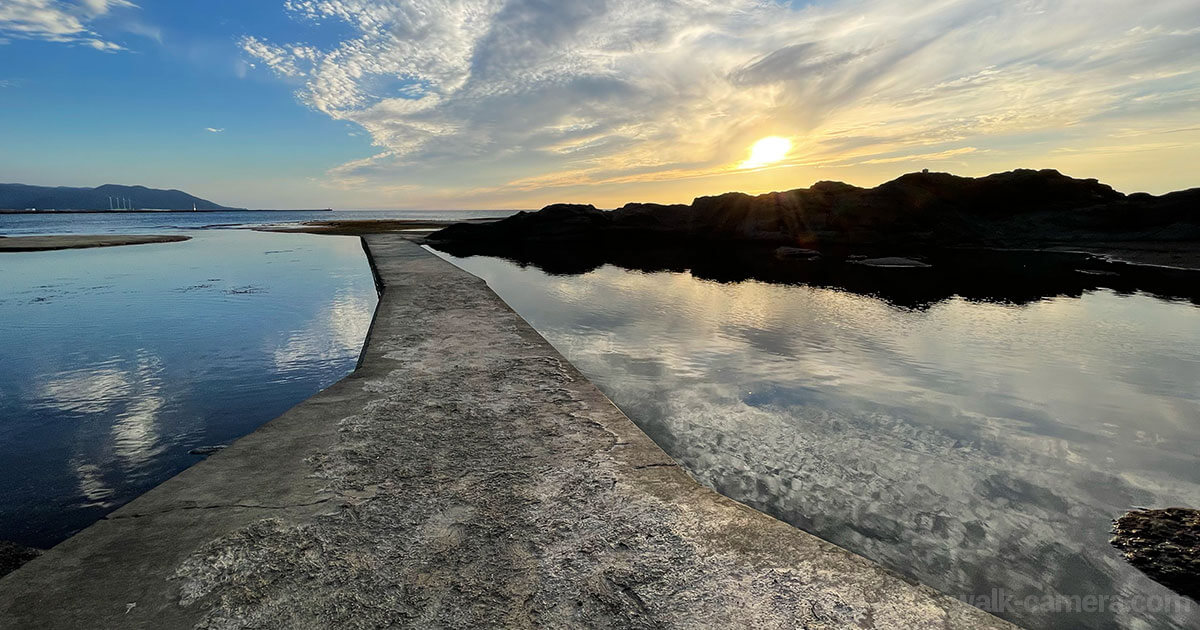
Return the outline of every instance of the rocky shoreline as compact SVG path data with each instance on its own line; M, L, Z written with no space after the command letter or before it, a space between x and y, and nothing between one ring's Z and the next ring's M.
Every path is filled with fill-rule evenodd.
M1022 303L1058 295L1080 295L1088 290L1145 291L1164 298L1200 301L1200 188L1161 196L1123 194L1095 180L1072 179L1055 171L1023 170L970 179L942 173L913 173L870 190L828 181L807 188L752 197L738 193L699 198L689 205L630 204L608 211L582 205L561 204L487 223L452 225L427 236L427 243L456 256L489 255L534 265L550 273L584 273L608 263L640 271L689 271L697 277L728 282L749 279L839 288L878 297L903 306L924 306L956 295L972 299Z
M1175 507L1163 509L1130 511L1114 521L1112 545L1122 552L1127 561L1159 583L1200 602L1200 510Z
M970 247L1045 249L1074 247L1096 252L1124 249L1132 251L1168 251L1200 268L1200 188L1156 196L1140 193L1125 195L1093 179L1074 179L1052 170L1019 170L980 178L960 177L945 173L912 173L869 190L837 182L820 182L808 188L754 196L738 193L696 198L690 205L629 204L608 212L589 205L555 204L534 213L522 213L488 224L457 224L430 235L431 240L464 248L470 246L497 248L584 242L611 245L634 240L642 247L684 243L777 245L815 250L828 255L862 254L907 257L934 249Z

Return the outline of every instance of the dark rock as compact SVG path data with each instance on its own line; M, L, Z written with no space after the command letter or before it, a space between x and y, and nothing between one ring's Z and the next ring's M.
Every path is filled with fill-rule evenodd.
M31 560L41 555L42 551L37 549L27 547L7 541L0 541L0 577L12 572Z
M1122 551L1126 560L1153 579L1179 593L1200 601L1200 510L1176 507L1163 509L1131 511L1114 521L1112 545Z
M196 455L203 455L205 456L213 454L227 448L227 445L214 445L212 446L203 446L194 448L189 450L189 454Z
M458 223L445 228L436 233L442 238L468 240L479 238L510 240L517 237L544 240L568 239L580 234L590 234L607 228L612 222L611 213L598 210L593 205L555 204L546 207L536 213L521 212L494 223L482 224Z
M1200 240L1200 188L1156 197L1142 193L1127 196L1093 179L1074 179L1053 170L1019 170L977 178L960 177L945 173L911 173L869 190L837 182L819 182L809 188L751 196L740 192L696 198L691 205L630 204L608 212L586 205L551 205L536 213L523 212L495 223L451 226L429 236L434 241L535 243L641 237L652 243L673 240L760 242L821 250L845 245L897 247L959 246L964 244L1015 245L1092 242L1102 240Z
M884 268L928 268L932 265L911 258L897 257L891 257L870 258L853 261L854 263L868 266Z
M786 246L782 246L775 249L774 253L777 258L789 259L812 259L820 256L820 252L814 249L793 247Z
M691 205L629 204L608 212L589 205L555 205L488 223L458 223L427 236L429 244L454 256L489 255L535 265L551 274L585 273L608 263L639 271L688 272L699 278L734 282L749 279L830 287L878 297L903 307L923 307L951 296L1019 304L1054 296L1076 296L1097 288L1148 292L1161 297L1200 301L1200 188L1156 197L1146 194L1125 195L1093 179L1074 179L1052 170L1019 170L975 179L943 173L913 173L870 189L837 182L819 182L808 188L754 196L738 193L696 198ZM898 283L896 266L916 268ZM1092 254L1113 255L1111 259L1097 259ZM1125 258L1146 264L1123 264Z

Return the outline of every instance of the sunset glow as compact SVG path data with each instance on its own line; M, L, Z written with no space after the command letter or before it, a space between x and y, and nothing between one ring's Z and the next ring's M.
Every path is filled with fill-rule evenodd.
M785 138L777 136L769 136L758 141L751 147L749 159L742 163L740 168L744 169L757 168L776 163L784 159L791 149L792 145L791 141Z

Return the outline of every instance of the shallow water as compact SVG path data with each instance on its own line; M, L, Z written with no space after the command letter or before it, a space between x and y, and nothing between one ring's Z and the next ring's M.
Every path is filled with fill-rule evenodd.
M369 266L358 238L213 230L192 232L189 242L67 251L0 254L0 480L0 539L46 548L201 459L191 448L229 443L348 374L355 364L377 300ZM54 226L42 225L40 231L62 232Z
M608 265L580 275L555 276L494 257L446 258L481 277L664 448L704 484L948 593L1031 628L1200 628L1200 606L1174 595L1126 564L1108 544L1110 520L1134 506L1200 505L1200 308L1185 302L1101 290L1018 305L950 299L917 309L835 289L750 281L723 283L697 279L686 273L630 271ZM1050 603L1045 597L1060 595L1079 599Z

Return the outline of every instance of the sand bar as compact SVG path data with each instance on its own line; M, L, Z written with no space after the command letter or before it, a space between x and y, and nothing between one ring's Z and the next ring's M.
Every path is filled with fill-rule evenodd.
M89 248L176 242L190 240L189 236L175 235L51 235L47 236L34 236L0 237L0 252L23 252Z

